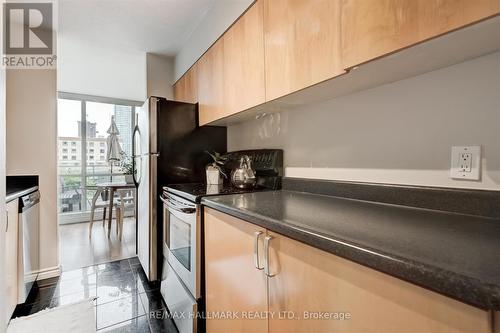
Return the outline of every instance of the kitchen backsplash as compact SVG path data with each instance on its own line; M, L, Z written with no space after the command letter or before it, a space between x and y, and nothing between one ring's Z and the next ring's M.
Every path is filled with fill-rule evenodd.
M233 150L263 148L284 148L285 176L289 177L342 180L500 190L500 51L486 56L411 78L312 105L290 107L254 120L228 126L228 149ZM457 181L449 178L451 147L457 145L482 145L483 150L482 181Z

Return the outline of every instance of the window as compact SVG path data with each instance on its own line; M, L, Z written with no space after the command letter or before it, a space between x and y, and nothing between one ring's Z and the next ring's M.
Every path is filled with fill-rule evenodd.
M59 187L58 192L60 219L63 223L69 213L83 213L89 211L91 201L95 191L95 184L112 181L125 181L125 177L120 167L119 162L112 165L107 161L106 156L107 149L106 142L108 135L107 131L111 124L112 115L120 133L118 137L122 150L130 157L132 152L132 136L134 124L135 107L143 103L131 101L114 100L98 97L75 95L60 92L58 102L58 140L61 147L71 145L71 157L67 154L69 149L62 148L58 164ZM70 220L74 221L74 215Z

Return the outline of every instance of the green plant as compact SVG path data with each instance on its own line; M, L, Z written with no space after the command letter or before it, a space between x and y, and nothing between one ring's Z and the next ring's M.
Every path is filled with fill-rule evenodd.
M125 175L131 175L133 172L133 161L131 157L125 152L121 152L120 167L122 171Z
M207 151L205 152L212 157L210 158L214 161L207 165L207 168L217 169L226 179L228 177L227 176L222 167L223 166L224 166L228 159L228 156L224 154L221 154L217 152L215 152L211 153Z

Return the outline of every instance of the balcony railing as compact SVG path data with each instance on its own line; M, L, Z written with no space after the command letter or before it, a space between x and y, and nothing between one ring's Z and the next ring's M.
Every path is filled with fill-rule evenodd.
M97 188L97 184L105 182L125 182L125 175L122 173L109 173L87 174L85 177L85 182L81 181L83 180L82 174L68 173L60 173L59 176L60 180L59 197L59 214L68 214L80 212L86 212L90 210L91 201Z

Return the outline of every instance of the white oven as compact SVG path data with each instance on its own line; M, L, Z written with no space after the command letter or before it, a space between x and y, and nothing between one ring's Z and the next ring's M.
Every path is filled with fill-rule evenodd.
M161 291L170 312L187 313L193 315L186 318L173 317L180 332L196 332L197 328L196 316L200 297L201 259L201 218L199 205L175 195L166 192L160 197L163 202L163 251L164 261L162 271Z

